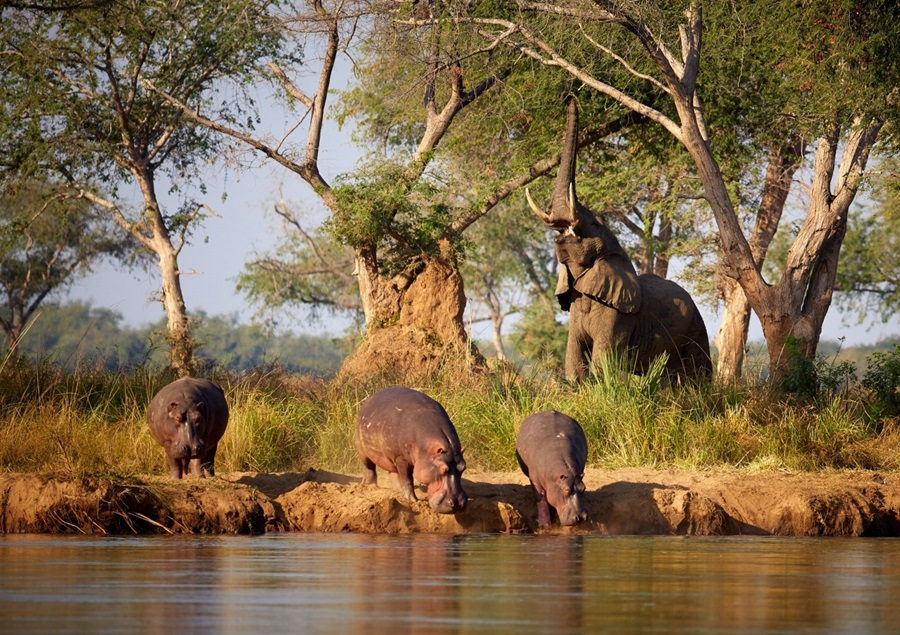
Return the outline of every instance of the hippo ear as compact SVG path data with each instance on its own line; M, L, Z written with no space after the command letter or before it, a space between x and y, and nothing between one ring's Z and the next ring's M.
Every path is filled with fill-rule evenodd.
M178 403L173 401L169 404L167 408L168 416L170 417L174 417L177 410L178 404Z

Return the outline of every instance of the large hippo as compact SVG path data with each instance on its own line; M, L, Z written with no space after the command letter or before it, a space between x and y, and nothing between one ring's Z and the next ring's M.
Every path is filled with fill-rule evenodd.
M587 442L580 424L572 418L553 410L549 410L530 415L522 422L516 441L516 456L522 470L530 480L537 498L538 526L544 528L550 525L550 505L556 510L561 525L571 526L587 519L582 500L584 491L583 476L587 455Z
M376 465L396 476L403 496L412 503L418 500L413 489L413 477L427 487L428 500L432 509L439 513L452 513L463 510L467 503L467 496L461 484L461 475L466 467L458 435L445 410L439 403L423 393L405 387L393 386L382 390L368 397L360 407L355 436L356 446L365 468L362 484L376 484Z
M162 388L151 401L148 411L148 422L152 436L165 450L168 460L170 477L180 479L189 469L195 477L214 476L214 462L218 443L226 428L230 416L224 393L220 387L211 381L189 377L176 380Z

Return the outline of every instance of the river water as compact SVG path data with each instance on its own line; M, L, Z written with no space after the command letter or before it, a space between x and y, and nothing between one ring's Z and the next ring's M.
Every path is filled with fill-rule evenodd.
M466 535L462 536L315 534L294 533L259 536L76 537L0 535L0 632L5 633L437 633L800 633L859 634L900 632L900 539L718 538Z

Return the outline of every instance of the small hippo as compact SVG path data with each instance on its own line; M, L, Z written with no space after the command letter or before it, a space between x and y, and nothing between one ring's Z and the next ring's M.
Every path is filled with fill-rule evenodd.
M585 489L583 482L584 469L587 457L587 442L583 431L577 420L553 410L531 414L522 422L516 441L516 457L523 472L530 480L537 498L538 526L544 528L550 525L550 506L554 507L562 526L571 526L588 519L581 500Z
M458 435L445 410L440 404L423 393L405 387L393 386L382 390L368 397L360 407L355 436L356 446L365 468L362 484L376 484L376 465L396 476L403 496L411 503L418 500L413 489L413 478L427 486L429 504L434 511L447 514L465 510L468 498L461 484L461 474L466 468Z
M211 381L189 377L176 380L161 389L151 401L148 411L148 422L152 436L165 450L168 460L170 477L179 479L190 470L194 477L215 476L214 463L218 443L226 428L230 416L224 393L220 387Z

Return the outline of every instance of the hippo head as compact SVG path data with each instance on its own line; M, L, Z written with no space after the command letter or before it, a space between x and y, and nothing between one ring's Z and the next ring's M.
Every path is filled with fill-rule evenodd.
M583 482L583 475L568 474L564 473L558 476L553 483L548 484L546 496L549 503L556 511L562 526L571 526L587 520L587 515L583 505L583 496L585 489Z
M431 447L426 454L423 461L417 461L414 470L414 475L417 480L427 486L429 504L435 512L449 514L464 510L467 503L467 495L461 484L461 474L466 468L462 449L458 450L440 443Z
M204 402L195 402L188 400L175 400L168 405L167 415L175 430L175 434L170 446L170 456L175 459L184 459L199 458L203 456L205 450L206 408Z

